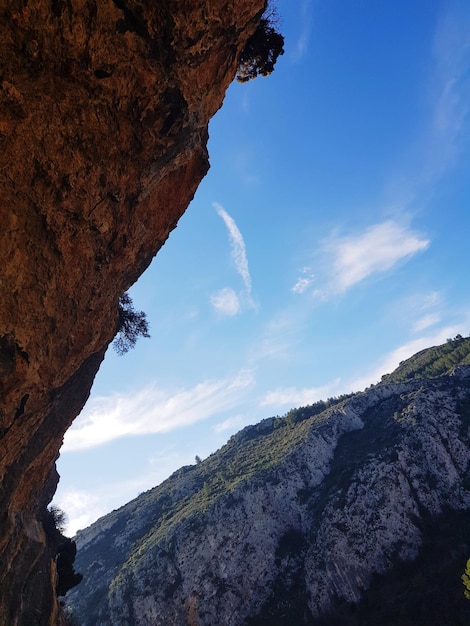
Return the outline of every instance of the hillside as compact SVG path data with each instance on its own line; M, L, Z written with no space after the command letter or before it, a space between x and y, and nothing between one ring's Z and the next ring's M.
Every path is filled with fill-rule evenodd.
M166 481L77 534L77 569L84 574L84 582L66 596L74 617L80 625L201 625L384 624L464 624L470 621L470 603L464 600L459 576L470 553L470 364L470 339L456 339L417 354L367 391L290 411L284 418L272 417L233 436L223 448L198 465L181 468Z
M453 340L449 339L445 344L421 351L400 364L398 368L393 372L382 377L382 383L396 383L419 378L433 378L451 373L452 369L458 365L470 365L470 354L468 348L468 339L458 335Z

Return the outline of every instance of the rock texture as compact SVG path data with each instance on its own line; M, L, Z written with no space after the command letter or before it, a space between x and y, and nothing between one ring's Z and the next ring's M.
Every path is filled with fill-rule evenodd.
M265 0L7 0L0 5L0 280L2 305L0 311L0 487L0 622L9 626L49 624L59 619L53 590L54 576L53 559L41 520L56 487L55 462L65 431L84 404L106 348L116 331L118 298L146 268L182 215L208 168L207 141L209 120L221 105L226 88L233 79L240 50L257 27Z
M450 375L377 385L365 392L334 402L321 413L316 406L288 415L288 419L271 418L234 436L224 448L198 465L182 469L161 485L77 534L77 567L84 575L83 583L67 597L81 626L224 625L228 626L313 624L329 615L324 624L366 624L348 615L343 621L333 621L339 604L356 606L376 577L415 560L431 533L452 512L466 516L467 531L463 547L449 532L445 551L457 558L457 573L470 555L470 365L460 365ZM417 620L405 615L404 622L392 615L371 618L370 624L456 624L469 622L470 606L465 614L467 622L457 621L456 610L465 611L459 572L451 584L456 596L445 618ZM440 561L431 573L443 590L446 574ZM429 573L418 564L406 584ZM469 339L460 341L459 349L470 354ZM433 598L439 606L446 598Z

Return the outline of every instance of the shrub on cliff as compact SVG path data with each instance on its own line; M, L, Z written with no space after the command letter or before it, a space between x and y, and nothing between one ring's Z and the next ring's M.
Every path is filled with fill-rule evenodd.
M272 7L268 7L260 21L257 30L248 40L240 55L238 62L238 69L236 78L238 82L246 82L257 77L258 75L267 76L273 72L275 63L280 55L284 54L284 37L276 30L277 22L277 13Z
M128 294L124 293L119 300L119 313L117 333L113 343L113 347L120 356L126 353L134 347L139 336L150 338L148 331L149 326L146 315L143 311L135 311L132 300Z
M52 505L47 509L46 516L44 522L43 522L50 534L52 534L57 530L60 534L64 534L67 524L67 516L65 512L56 505Z
M74 563L77 549L75 541L63 535L67 522L67 517L64 511L55 505L51 505L45 512L43 519L43 526L48 538L50 548L52 552L51 556L55 557L57 575L56 582L56 592L57 596L65 596L68 590L79 584L82 580L82 575L74 570Z

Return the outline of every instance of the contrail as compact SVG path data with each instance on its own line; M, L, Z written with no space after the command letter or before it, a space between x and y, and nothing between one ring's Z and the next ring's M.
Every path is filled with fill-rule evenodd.
M223 220L228 230L231 247L231 254L236 270L240 275L244 283L247 294L251 305L253 306L251 298L251 279L249 271L245 245L242 234L231 216L225 211L221 205L217 203L213 203L213 205L219 215Z

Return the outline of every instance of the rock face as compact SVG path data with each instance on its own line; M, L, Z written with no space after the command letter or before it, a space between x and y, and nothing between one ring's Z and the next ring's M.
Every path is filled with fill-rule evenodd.
M0 382L0 622L9 626L47 624L59 620L55 598L53 557L41 521L56 486L55 463L64 432L83 406L107 346L116 331L118 299L148 265L185 210L208 167L207 142L209 120L221 105L225 91L235 74L238 54L258 24L265 0L7 0L0 6L0 235L1 239Z
M352 397L291 412L285 419L271 418L238 433L226 446L200 464L179 470L169 480L77 534L77 567L84 575L84 581L66 597L81 626L238 625L367 624L468 624L470 607L465 606L459 573L470 555L470 365L460 365L449 375L380 384ZM387 615L377 613L355 621L350 608L342 622L338 606L355 607L376 578L423 557L426 542L437 545L431 534L452 515L461 515L466 527L463 541L456 539L457 526L450 524L444 549L456 561L457 573L451 581L441 560L431 568L419 562L405 583L408 587L422 576L424 589L436 584L441 597L430 598L431 617L412 619L402 591ZM443 588L449 583L454 595L443 621L436 606L446 606ZM469 360L469 339L458 342L457 349ZM457 620L457 611L463 612L466 622ZM404 605L404 617L394 612Z

